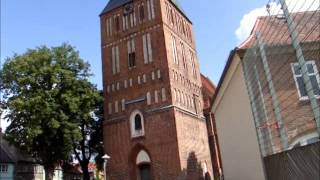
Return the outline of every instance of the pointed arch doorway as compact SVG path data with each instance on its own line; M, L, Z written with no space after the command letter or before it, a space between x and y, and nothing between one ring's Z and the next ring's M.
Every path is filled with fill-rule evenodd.
M151 160L147 152L143 150L141 150L138 154L136 159L137 175L137 180L152 180L151 165Z

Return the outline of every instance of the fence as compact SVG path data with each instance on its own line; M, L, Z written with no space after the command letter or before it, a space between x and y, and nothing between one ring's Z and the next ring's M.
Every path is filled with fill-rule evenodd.
M316 0L312 1L289 1L288 5L284 0L269 1L266 10L269 14L269 16L259 17L250 38L239 48L244 50L242 57L242 63L244 71L247 88L249 95L257 133L261 153L265 160L265 165L266 171L270 180L283 179L300 179L301 174L315 177L314 174L319 175L319 165L309 164L305 162L308 160L319 160L319 152L314 154L315 148L319 148L319 144L302 149L298 147L314 143L319 141L320 127L320 111L319 107L320 99L320 80L319 76L320 62L320 2Z
M264 159L266 170L267 178L271 180L316 180L320 179L320 171L319 173L320 165L320 142L314 144L302 147L296 148L292 150L267 157Z

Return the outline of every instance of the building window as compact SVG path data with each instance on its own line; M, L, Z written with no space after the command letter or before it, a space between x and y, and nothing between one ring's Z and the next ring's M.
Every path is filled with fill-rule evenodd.
M300 99L300 100L304 100L308 99L308 92L305 86L304 79L303 81L302 71L298 63L293 63L292 65L292 69L296 85ZM320 96L320 89L319 85L320 81L318 72L317 67L314 61L308 61L307 63L306 61L307 69L307 75L309 76L312 86L313 92L318 99Z
M134 11L133 11L129 14L130 18L130 23L131 27L134 27L136 24L136 16Z
M119 47L117 46L113 47L112 46L112 50L111 55L112 55L111 59L112 73L113 75L119 73L120 73L120 62Z
M127 45L128 49L128 64L129 68L132 68L136 66L136 58L135 47L135 43L133 38L132 40L128 41Z
M135 117L135 131L141 131L142 129L142 122L141 117L138 113Z
M120 31L120 18L121 17L117 16L115 18L115 23L116 31Z
M150 20L155 18L155 11L154 4L154 0L147 0L147 4L148 16L149 21Z
M142 40L143 38L143 45L144 59L144 63L147 64L153 61L152 56L152 50L151 37L149 33L144 35L143 34Z
M128 15L123 15L122 20L123 26L123 30L128 30L129 28L129 19Z
M8 171L8 165L6 164L0 164L0 173L7 173Z
M139 6L139 21L142 22L144 21L145 17L144 5L142 4L143 5Z
M136 58L135 52L131 52L133 53L129 53L129 68L132 68L136 66L136 62L135 59L136 59L135 56Z
M107 36L111 36L112 34L112 18L108 18L106 21Z
M136 110L137 111L132 112L130 118L131 135L134 138L144 136L144 119L142 113L140 111Z

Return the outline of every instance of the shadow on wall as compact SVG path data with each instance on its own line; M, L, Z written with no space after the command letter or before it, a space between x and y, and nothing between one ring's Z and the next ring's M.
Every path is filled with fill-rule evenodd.
M182 173L184 177L180 179L189 180L213 180L208 172L204 173L204 172L208 170L204 169L205 167L202 166L201 162L199 162L197 157L195 153L194 152L190 152L187 161L187 168L182 171Z

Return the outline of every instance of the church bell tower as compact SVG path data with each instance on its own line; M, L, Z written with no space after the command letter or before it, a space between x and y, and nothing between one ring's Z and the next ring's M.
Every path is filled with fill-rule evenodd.
M195 180L203 178L209 179L213 177L206 124L203 114L203 104L201 90L201 81L194 37L192 29L192 23L177 0L110 0L100 16L101 26L101 42L102 54L105 118L104 127L104 143L105 153L111 157L106 168L107 180L182 180L186 179Z

